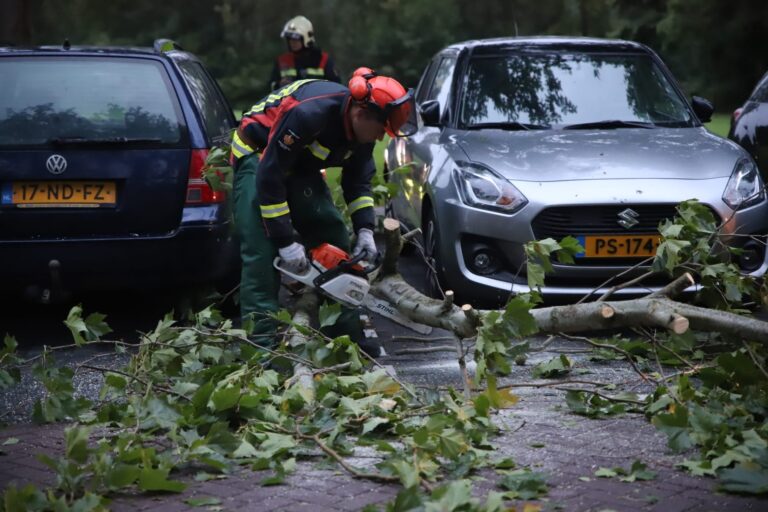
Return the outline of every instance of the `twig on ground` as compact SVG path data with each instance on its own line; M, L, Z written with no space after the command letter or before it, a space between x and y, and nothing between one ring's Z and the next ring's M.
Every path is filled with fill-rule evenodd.
M395 355L416 354L420 354L440 352L456 352L456 346L443 345L439 345L441 346L418 348L414 348L404 349L398 350L394 352Z
M453 341L454 337L452 336L437 337L433 338L429 337L409 336L392 336L389 341L398 342L410 341L425 342L448 341Z
M570 339L587 343L595 347L607 349L615 351L623 355L627 360L637 374L645 381L654 380L649 378L646 374L641 371L634 361L630 353L614 345L598 343L588 338L579 336L574 336L563 333L559 334L567 339Z
M104 373L114 373L138 382L149 389L154 388L164 392L183 399L187 401L191 401L191 399L166 387L146 381L133 374L127 373L120 370L81 364L80 367L85 368Z
M563 391L571 391L582 392L592 394L609 401L639 405L643 406L647 405L645 401L633 400L634 399L612 397L612 396L603 394L596 391L587 389L571 388L554 388Z

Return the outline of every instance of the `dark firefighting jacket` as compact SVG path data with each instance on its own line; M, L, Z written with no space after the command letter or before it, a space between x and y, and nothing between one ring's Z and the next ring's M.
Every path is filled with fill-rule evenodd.
M261 212L267 236L282 248L294 240L286 189L286 179L292 173L319 173L324 168L342 166L341 184L355 232L363 228L373 229L375 220L373 208L374 204L371 181L375 173L375 164L372 155L374 144L356 144L346 113L351 103L348 89L339 84L323 80L305 80L292 83L270 94L244 114L232 143L232 158L237 159L262 151L256 178Z
M296 80L305 79L323 79L340 82L333 60L327 52L322 51L315 47L305 48L298 52L287 52L279 55L275 62L270 79L270 88L274 90Z

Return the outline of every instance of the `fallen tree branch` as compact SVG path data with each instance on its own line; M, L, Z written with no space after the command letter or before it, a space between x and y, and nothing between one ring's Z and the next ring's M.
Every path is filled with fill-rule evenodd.
M631 327L649 327L669 329L679 334L691 329L724 333L744 340L759 341L764 343L768 341L768 323L727 312L680 303L663 297L646 297L632 300L584 303L535 309L530 312L542 333L570 333ZM446 311L446 301L432 299L417 291L398 274L382 272L371 288L371 293L389 302L410 319L423 324L448 330L462 339L476 335L477 323L487 312L461 309L452 304ZM385 225L385 232L388 248L397 249L402 245L398 221L389 218ZM395 269L398 254L385 254L385 260L396 261L389 269ZM671 291L683 285L676 281Z

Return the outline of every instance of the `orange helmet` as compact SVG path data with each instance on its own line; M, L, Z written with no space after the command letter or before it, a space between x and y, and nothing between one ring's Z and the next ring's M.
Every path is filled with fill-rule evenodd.
M396 80L392 78L378 75L368 67L361 67L355 71L348 84L351 96L356 102L376 113L383 124L387 133L392 137L412 135L416 129L413 104L413 93L411 89L407 90Z

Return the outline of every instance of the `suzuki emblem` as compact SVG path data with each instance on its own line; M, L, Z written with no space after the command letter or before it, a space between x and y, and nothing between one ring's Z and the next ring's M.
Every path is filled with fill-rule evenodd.
M619 213L618 216L619 217L618 224L627 229L630 229L640 223L637 218L639 214L633 210L628 208Z
M67 167L67 163L66 159L62 156L57 154L52 154L46 161L46 167L49 172L53 174L60 174L64 172Z

